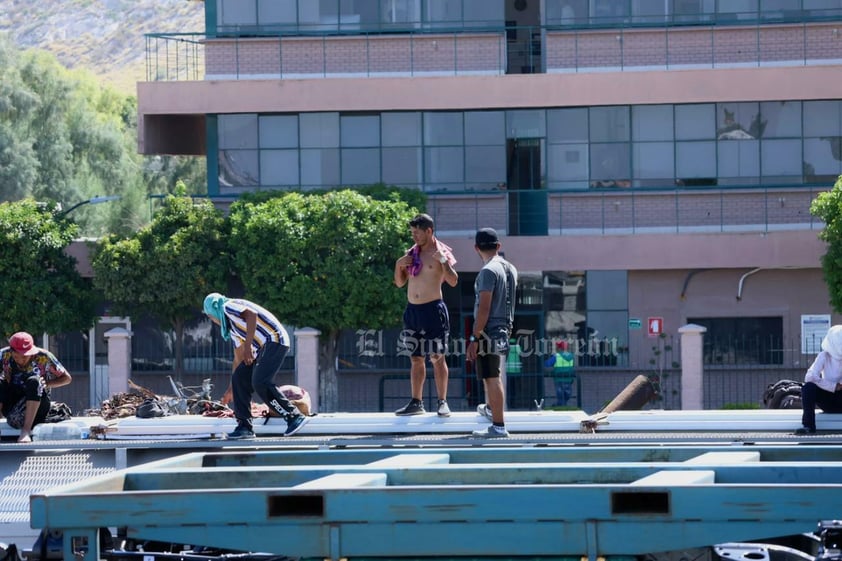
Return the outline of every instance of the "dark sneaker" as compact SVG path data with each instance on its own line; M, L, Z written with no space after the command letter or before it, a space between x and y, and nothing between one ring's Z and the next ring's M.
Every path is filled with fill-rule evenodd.
M493 420L492 412L490 408L489 408L487 404L483 403L478 405L477 409L477 413L482 416L489 420Z
M485 430L478 430L472 432L472 436L476 438L504 438L510 436L507 430L503 427L499 427L495 425L491 425Z
M255 438L255 433L249 428L245 426L239 426L232 432L227 434L227 439L235 440L246 439L251 439Z
M287 428L284 434L286 436L291 436L298 432L307 422L307 417L300 414L290 419L287 423Z
M451 417L451 411L446 401L447 400L438 400L437 415L440 417Z
M799 428L795 431L796 436L797 435L802 435L815 434L817 429L804 426L803 426Z
M424 414L426 412L423 403L419 400L412 399L406 406L395 411L395 415L400 416L407 416Z

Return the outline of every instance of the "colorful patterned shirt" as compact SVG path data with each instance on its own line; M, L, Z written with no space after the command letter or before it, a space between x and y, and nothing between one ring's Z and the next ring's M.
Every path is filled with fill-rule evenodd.
M44 349L39 350L37 354L33 355L27 365L21 366L14 360L12 351L10 347L5 347L0 350L0 368L2 372L2 382L15 386L23 387L27 378L36 375L41 377L42 383L39 391L41 395L45 387L45 383L69 374L65 368L52 353Z

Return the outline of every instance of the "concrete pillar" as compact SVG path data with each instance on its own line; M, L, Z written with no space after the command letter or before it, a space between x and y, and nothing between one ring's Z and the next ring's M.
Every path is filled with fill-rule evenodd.
M705 327L694 324L689 324L682 327L677 330L681 337L680 343L681 347L681 401L683 410L703 410L703 335L706 331Z
M108 385L105 399L114 393L129 392L128 382L131 374L131 341L132 333L123 327L117 327L106 331L103 335L106 339L108 351Z
M307 390L310 395L312 408L310 413L316 413L319 409L319 330L311 328L301 328L294 331L295 342L295 385Z

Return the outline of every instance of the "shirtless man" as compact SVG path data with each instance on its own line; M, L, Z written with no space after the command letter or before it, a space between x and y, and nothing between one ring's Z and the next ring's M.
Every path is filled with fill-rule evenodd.
M402 351L411 356L411 401L394 414L401 416L416 415L426 413L422 399L424 382L426 378L426 356L432 362L438 399L437 414L447 418L451 413L446 400L447 395L449 371L445 359L449 334L449 314L442 297L441 285L444 281L454 288L458 281L458 275L453 267L456 261L449 247L437 240L434 234L434 221L428 214L418 214L409 223L414 245L407 253L396 261L393 280L398 288L407 285L407 305L403 318L404 327L401 337Z

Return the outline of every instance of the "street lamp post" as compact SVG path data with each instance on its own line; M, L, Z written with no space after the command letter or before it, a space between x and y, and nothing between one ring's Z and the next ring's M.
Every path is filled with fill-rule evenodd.
M61 211L56 214L57 217L63 217L72 211L81 206L88 204L98 204L121 199L121 195L112 195L110 196L100 196L94 197L90 199L79 202L73 205L67 209Z

